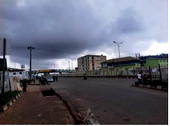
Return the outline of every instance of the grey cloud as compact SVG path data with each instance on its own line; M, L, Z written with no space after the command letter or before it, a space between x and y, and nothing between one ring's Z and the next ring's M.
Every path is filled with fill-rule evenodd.
M26 64L28 62L28 58L29 54L26 48L27 46L31 45L35 47L34 54L34 59L39 60L44 60L44 59L48 61L52 59L67 58L81 53L86 50L94 51L98 48L102 48L103 45L105 45L109 48L112 44L112 40L119 40L128 41L125 47L128 47L137 41L141 40L145 40L149 35L148 31L149 27L146 27L143 18L145 18L144 15L141 16L139 11L133 7L129 7L121 8L114 8L119 10L117 10L118 16L114 16L113 20L110 16L110 21L106 21L102 15L100 15L100 12L94 10L98 0L94 1L93 5L89 4L88 1L70 0L25 0L26 4L22 6L18 6L17 2L22 0L0 0L0 25L2 26L0 30L0 36L7 37L7 42L9 42L11 47L10 53L13 61L21 62ZM120 6L124 5L127 3L123 0L119 2ZM100 7L104 7L105 0L103 0ZM114 1L106 1L106 2L114 4ZM114 9L110 10L114 15ZM150 33L155 31L149 30Z
M135 43L140 40L144 40L145 38L143 37L147 29L144 22L140 16L140 15L135 9L128 7L130 8L126 8L120 11L120 13L118 17L113 19L111 23L106 25L103 30L102 33L102 38L101 40L106 42L105 45L109 46L107 47L113 46L112 40L119 41L124 41L125 48L126 47L130 47L128 46L131 45L131 50L132 52L132 47L134 44L132 43ZM130 51L129 48L128 49L128 51Z
M30 43L38 49L35 52L35 58L42 59L46 59L66 57L82 51L87 48L97 46L95 36L98 32L98 28L100 23L93 13L92 9L86 2L70 1L57 0L56 2L52 1L51 3L43 0L41 4L40 1L37 1L33 4L28 2L28 4L24 7L19 8L16 3L8 6L3 6L4 15L1 18L9 24L7 27L8 31L6 33L11 40L11 45L13 53L10 53L14 56L25 57L27 52L25 50L26 46L30 45ZM10 35L7 33L11 32Z
M144 23L142 19L139 15L139 13L137 13L134 9L130 8L126 8L128 9L125 9L122 11L121 12L119 17L118 17L114 23L113 30L119 33L120 34L129 34L133 33L144 32L145 28Z

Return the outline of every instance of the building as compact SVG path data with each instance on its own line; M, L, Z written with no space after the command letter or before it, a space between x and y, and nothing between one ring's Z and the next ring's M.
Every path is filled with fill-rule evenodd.
M99 72L98 75L112 75L116 76L123 75L135 75L135 69L136 69L140 68L142 61L140 59L133 57L127 56L129 57L124 57L112 59L107 60L101 63L102 67Z
M101 63L105 61L106 61L106 56L100 55L88 55L78 58L78 71L81 71L86 72L84 71L99 70L101 67Z
M29 75L28 76L28 71L23 70L25 69L12 68L8 68L9 76L10 78L17 77L21 79L28 79Z
M113 59L107 60L101 63L102 64L102 68L106 68L121 67L126 67L124 66L129 67L131 66L136 67L142 67L140 66L147 67L157 67L159 63L160 66L168 66L168 54L162 54L160 55L156 55L142 56L137 58L133 57L125 57Z
M142 56L138 58L143 61L143 65L141 66L148 67L150 66L151 67L157 67L158 65L158 64L162 67L167 67L168 65L168 54L159 54L161 55L156 55Z
M119 58L107 60L101 63L103 69L104 68L108 68L121 67L119 66L124 67L122 66L127 67L131 67L131 66L135 67L139 67L141 64L141 60L138 59L133 57L121 57L123 58Z
M133 57L125 57L113 59L107 60L101 63L102 65L102 73L113 75L135 75L141 71L141 70L146 73L148 73L150 69L151 71L153 76L159 76L160 72L159 72L161 68L162 77L165 81L166 80L168 73L168 54L161 54L161 55L143 56L137 58ZM160 64L160 68L159 66Z

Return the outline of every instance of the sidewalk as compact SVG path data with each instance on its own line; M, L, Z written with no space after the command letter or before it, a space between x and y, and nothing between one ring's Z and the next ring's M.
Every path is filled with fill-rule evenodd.
M29 85L28 87L28 91L25 93L24 93L22 97L17 100L8 110L3 113L0 113L0 124L74 124L74 121L69 113L69 112L66 107L60 99L56 96L43 96L41 92L43 90L49 89L49 87L47 86L37 86Z

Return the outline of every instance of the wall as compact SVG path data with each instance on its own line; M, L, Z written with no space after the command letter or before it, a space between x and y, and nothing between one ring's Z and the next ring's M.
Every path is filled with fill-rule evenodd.
M5 77L4 90L6 92L10 90L9 81L9 73L7 72L5 72ZM1 70L0 73L0 94L2 90L2 86L3 80L2 81L3 75Z

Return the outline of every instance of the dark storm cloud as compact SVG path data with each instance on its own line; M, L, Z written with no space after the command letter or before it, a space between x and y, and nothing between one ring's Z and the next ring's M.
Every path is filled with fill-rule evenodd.
M147 29L146 30L145 24L142 18L141 16L140 18L140 14L138 14L136 10L132 8L126 8L122 10L121 10L117 18L116 18L111 22L104 27L102 31L102 34L101 41L106 42L105 44L109 46L113 46L112 43L113 40L118 41L125 41L129 43L123 43L128 47L129 45L133 45L136 41L144 39L144 37L138 34L144 33ZM133 36L134 35L136 36ZM129 37L126 37L127 36Z
M141 16L139 12L141 6L136 3L132 6L127 5L129 1L123 2L126 0L114 1L110 0L106 1L102 0L99 3L98 0L94 1L72 0L0 0L0 23L1 27L0 32L0 36L6 36L11 48L10 53L13 60L18 62L27 63L29 53L26 47L30 45L34 46L36 48L33 53L35 59L40 60L46 59L47 60L63 58L68 58L72 56L80 54L84 51L88 50L95 51L95 49L100 48L104 45L112 46L112 40L119 40L123 39L126 41L128 41L127 46L128 47L137 41L149 36L151 39L158 35L152 34L155 31L149 30L149 24L146 28L145 23L149 18L143 17L148 10L145 11L142 7ZM107 8L106 4L113 5L111 8ZM108 14L107 12L113 13L113 17ZM156 21L159 20L156 18L150 18ZM119 8L112 8L117 6L119 4ZM131 4L135 2L131 0ZM155 9L153 9L153 13L155 13ZM96 5L100 3L102 5ZM146 1L142 3L147 3ZM134 8L137 6L139 8ZM135 34L137 36L132 36ZM98 8L98 11L95 9ZM144 32L147 31L147 34ZM154 4L150 4L151 6ZM102 7L104 8L102 11Z
M44 0L40 1L36 0L35 2L29 1L31 2L26 3L26 6L20 7L15 2L11 2L7 3L5 1L3 6L1 6L4 13L1 13L1 20L7 23L6 29L7 38L10 38L11 42L12 53L11 54L16 57L25 57L27 52L25 47L31 44L31 45L36 47L35 56L33 57L40 59L44 59L59 58L63 57L64 58L70 55L78 53L88 48L89 49L95 46L97 47L96 35L98 34L98 30L100 23L96 16L94 15L91 7L85 2L60 0L48 2Z
M144 26L143 21L140 17L139 14L135 13L137 12L131 8L128 8L124 10L121 13L121 14L114 23L114 27L115 25L114 30L115 30L120 33L122 34L126 34L135 33L143 31L145 27Z

